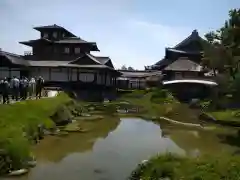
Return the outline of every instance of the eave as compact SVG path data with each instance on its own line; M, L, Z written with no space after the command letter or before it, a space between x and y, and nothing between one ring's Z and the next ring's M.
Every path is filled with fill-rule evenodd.
M40 26L32 28L34 29L41 32L42 30L53 29L58 30L62 30L70 34L71 36L76 37L76 35L75 35L71 32L64 28L64 27L56 25L55 23L54 25L46 26Z
M42 42L43 43L51 43L53 42L47 39L41 38L42 39L33 40L18 42L21 44L26 45L32 47L33 45L34 44Z

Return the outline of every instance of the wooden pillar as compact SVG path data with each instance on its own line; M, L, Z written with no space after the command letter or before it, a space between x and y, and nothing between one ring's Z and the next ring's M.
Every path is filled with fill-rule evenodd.
M11 73L12 75L11 70L11 66L9 69L8 67L9 75L8 75L10 79L11 77Z
M97 72L94 72L94 81L93 81L96 85L98 83L97 78Z
M80 75L79 69L77 69L77 81L79 81L79 73Z
M105 87L107 84L106 85L107 77L107 73L105 71L104 76L104 83Z
M52 68L49 68L49 81L51 81L51 74Z

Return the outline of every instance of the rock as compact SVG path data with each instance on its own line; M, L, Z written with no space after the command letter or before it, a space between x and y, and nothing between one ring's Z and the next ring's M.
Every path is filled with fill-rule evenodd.
M90 117L91 115L86 113L82 113L81 116L86 117Z
M104 99L104 103L109 103L110 101L108 99Z
M28 169L21 169L13 171L12 171L7 175L12 176L20 176L25 174L28 173Z
M129 113L128 112L128 110L126 109L118 109L117 112L123 114Z
M147 164L148 160L144 160L141 162L143 165Z
M28 167L32 168L36 166L37 162L38 161L31 160L33 161L29 161L26 163Z
M95 109L95 107L90 107L88 108L90 111L94 111Z
M67 132L61 131L55 135L63 137L69 135L69 133Z

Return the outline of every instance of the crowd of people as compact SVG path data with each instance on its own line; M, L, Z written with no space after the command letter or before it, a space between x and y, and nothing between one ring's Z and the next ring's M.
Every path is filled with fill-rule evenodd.
M37 78L31 78L30 80L26 77L19 78L15 77L11 78L5 78L1 80L0 81L0 96L3 98L0 98L0 103L6 104L10 103L10 98L13 100L17 101L22 100L26 100L27 98L31 98L35 96L36 96L37 100L39 98L41 98L42 92L42 90L44 86L44 79L40 76Z

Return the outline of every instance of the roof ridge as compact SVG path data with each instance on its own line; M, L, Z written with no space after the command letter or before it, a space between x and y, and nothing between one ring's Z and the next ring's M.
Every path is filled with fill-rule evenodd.
M198 31L196 29L195 28L190 35L182 41L173 47L174 48L178 48L178 47L192 39L197 38L201 38L202 39L199 35Z
M101 64L103 63L101 63L97 60L95 56L94 56L89 53L85 53L87 56L99 64L103 65Z
M0 52L4 55L9 55L18 57L22 58L22 56L18 54L12 53L5 51L0 50Z

